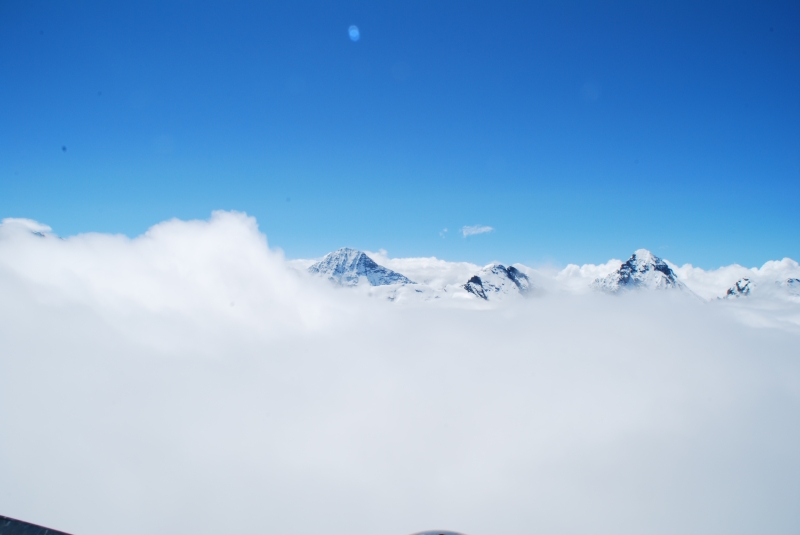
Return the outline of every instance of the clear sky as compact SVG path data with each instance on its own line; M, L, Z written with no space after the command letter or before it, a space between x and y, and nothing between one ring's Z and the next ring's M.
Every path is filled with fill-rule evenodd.
M26 0L0 2L0 217L27 217L49 224L60 235L94 231L139 235L151 225L169 218L207 218L214 209L242 210L256 217L271 243L291 257L315 257L342 246L388 251L391 256L429 256L477 262L600 262L645 247L673 261L711 267L737 262L752 266L783 256L800 257L800 2L651 2L374 2L38 2ZM494 231L464 238L458 232L463 225L490 225ZM347 29L356 24L361 38L352 40Z

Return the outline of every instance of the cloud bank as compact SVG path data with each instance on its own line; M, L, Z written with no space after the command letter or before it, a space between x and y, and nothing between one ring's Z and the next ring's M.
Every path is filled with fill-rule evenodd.
M800 367L798 330L742 322L741 306L718 306L685 296L634 293L619 297L556 291L497 307L463 308L416 302L403 307L305 277L270 246L251 217L218 211L209 221L165 221L136 239L94 233L61 239L30 223L11 221L0 226L0 495L2 513L82 535L160 533L406 534L429 528L451 528L473 535L497 533L797 533L800 496ZM396 259L386 266L448 280L471 265L453 267L434 259ZM603 267L567 269L566 280L591 277ZM694 271L693 277L711 287L714 276Z

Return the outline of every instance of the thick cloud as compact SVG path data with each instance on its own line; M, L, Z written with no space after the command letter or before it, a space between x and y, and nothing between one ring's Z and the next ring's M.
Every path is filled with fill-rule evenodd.
M740 306L709 304L688 295L634 293L619 297L554 292L497 306L467 309L428 302L390 303L302 276L269 246L253 220L236 213L216 213L209 222L165 221L137 239L96 234L59 239L40 226L17 220L0 225L0 502L3 513L83 535L158 533L408 533L438 526L477 535L496 533L797 533L800 496L800 332L790 324L741 322Z
M784 281L789 278L800 277L800 267L796 261L786 258L779 261L768 261L760 268L748 268L738 265L724 266L714 270L705 270L694 267L690 264L673 268L680 279L700 295L710 299L724 295L728 289L732 287L734 282L742 278L748 278L756 284L760 292L774 293L776 282Z

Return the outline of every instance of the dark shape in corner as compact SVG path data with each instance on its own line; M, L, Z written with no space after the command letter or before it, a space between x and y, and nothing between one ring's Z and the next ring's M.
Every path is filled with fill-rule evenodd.
M3 516L0 515L0 535L70 535L64 532L51 529Z

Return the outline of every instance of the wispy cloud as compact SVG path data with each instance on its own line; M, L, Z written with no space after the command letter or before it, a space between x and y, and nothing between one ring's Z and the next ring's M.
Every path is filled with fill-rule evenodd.
M473 235L481 234L490 232L494 230L493 227L488 226L476 225L470 226L462 226L461 231L463 237L467 237Z

